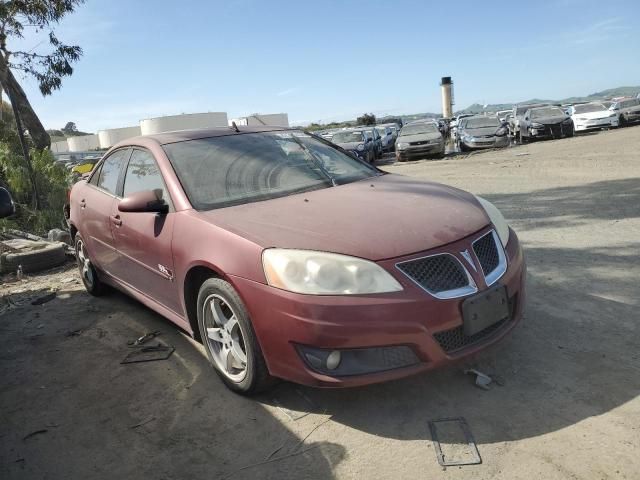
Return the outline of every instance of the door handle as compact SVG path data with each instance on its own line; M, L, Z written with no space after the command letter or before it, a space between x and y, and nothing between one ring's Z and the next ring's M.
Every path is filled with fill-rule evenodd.
M113 215L110 217L114 225L118 227L122 225L122 221L119 215L115 215L114 217Z
M86 208L86 203L85 199L82 199L80 202L80 206L82 209Z

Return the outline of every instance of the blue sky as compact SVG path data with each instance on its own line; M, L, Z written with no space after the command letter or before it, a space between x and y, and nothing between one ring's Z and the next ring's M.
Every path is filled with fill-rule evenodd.
M60 128L69 120L85 131L136 125L141 118L206 111L227 111L230 118L253 113L287 112L292 123L349 119L368 111L378 115L440 111L440 77L453 76L457 109L473 103L497 103L588 94L611 87L640 84L640 1L554 0L499 2L473 1L336 1L214 0L90 0L55 30L62 41L80 44L85 52L72 77L65 79L61 90L43 99L33 79L22 82L29 97L47 128ZM38 50L39 37L28 35L20 44Z

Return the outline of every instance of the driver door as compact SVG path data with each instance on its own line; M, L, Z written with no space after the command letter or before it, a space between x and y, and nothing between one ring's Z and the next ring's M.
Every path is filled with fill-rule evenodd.
M169 204L169 212L165 214L146 212L120 212L117 207L120 199L116 200L112 216L115 220L112 230L116 248L119 254L116 274L122 281L176 313L180 312L179 294L174 277L174 267L172 245L175 213L160 170L152 153L146 149L135 147L126 168L122 189L122 198L140 191L154 190Z

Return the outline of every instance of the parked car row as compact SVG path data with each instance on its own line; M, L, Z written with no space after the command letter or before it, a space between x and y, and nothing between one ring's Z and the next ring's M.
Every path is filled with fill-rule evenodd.
M399 128L396 123L371 126L362 126L318 132L319 136L339 146L353 155L367 162L372 164L378 159L382 157L385 152L390 152L395 150Z
M612 101L597 101L560 106L559 105L539 104L515 105L510 114L505 114L505 119L507 123L510 136L522 142L528 141L535 138L558 138L572 136L576 132L630 125L640 121L640 98L619 98ZM500 112L496 114L500 119L500 114L505 112Z

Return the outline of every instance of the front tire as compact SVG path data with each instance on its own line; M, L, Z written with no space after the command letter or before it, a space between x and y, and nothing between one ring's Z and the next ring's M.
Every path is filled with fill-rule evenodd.
M519 134L519 143L522 145L526 144L528 141L528 137L525 137L522 133L522 129L520 129Z
M629 125L624 115L620 115L619 120L619 127L623 128Z
M269 374L246 308L235 289L227 282L218 278L212 278L205 281L200 288L197 301L198 325L208 359L227 387L238 393L247 395L259 392L269 388L275 381Z

